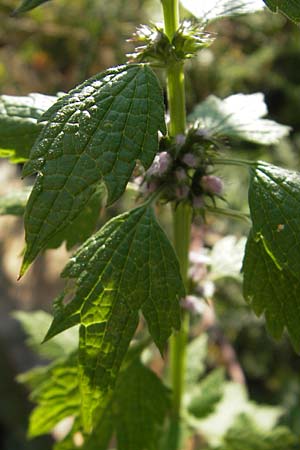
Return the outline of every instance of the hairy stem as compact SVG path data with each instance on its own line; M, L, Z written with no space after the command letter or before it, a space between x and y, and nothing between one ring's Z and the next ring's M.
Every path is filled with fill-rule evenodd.
M171 337L170 346L170 369L173 394L173 411L174 417L179 417L181 412L182 397L184 389L186 350L189 322L187 313L183 313L182 329ZM180 62L167 68L167 88L170 119L169 126L169 134L172 136L185 133L186 122L184 71L183 62ZM181 273L184 282L187 288L188 257L189 249L192 212L189 205L180 204L176 209L174 206L173 213L174 245L179 260ZM172 41L174 35L179 26L179 4L178 0L162 0L163 11L164 15L164 30L170 41Z

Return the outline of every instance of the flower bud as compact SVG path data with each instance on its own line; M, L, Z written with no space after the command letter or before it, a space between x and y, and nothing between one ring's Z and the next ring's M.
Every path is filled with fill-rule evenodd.
M164 175L167 172L171 165L172 161L172 159L169 153L165 151L163 151L155 156L155 158L152 164L148 170L147 173L148 176L155 176L160 177Z
M186 185L180 185L182 186L178 186L175 191L176 197L178 200L182 200L187 198L189 193L189 187Z
M190 153L187 153L183 155L182 160L188 167L192 168L196 168L198 164L199 160L194 154Z
M183 182L187 180L187 176L186 172L182 167L178 167L175 171L175 176L177 181L179 182Z
M204 201L202 196L194 196L192 202L193 208L198 209L202 208L204 205Z
M181 306L185 309L193 314L202 314L204 310L204 304L202 300L198 297L192 295L188 295L183 299L181 301Z
M210 194L221 195L222 191L223 193L224 186L223 182L219 177L211 175L207 175L202 177L201 182L201 186L205 192L209 193Z

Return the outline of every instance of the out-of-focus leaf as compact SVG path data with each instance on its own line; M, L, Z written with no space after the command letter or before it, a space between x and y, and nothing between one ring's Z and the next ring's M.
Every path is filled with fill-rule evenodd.
M17 15L31 10L35 8L48 1L50 0L23 0L23 1L20 5L13 13L13 15Z
M211 414L215 409L217 405L222 398L225 385L225 377L223 369L217 369L207 376L205 377L203 381L194 387L194 389L189 393L190 399L187 406L189 413L198 418L202 418L207 416Z
M196 17L205 21L210 21L218 19L225 17L233 16L256 12L261 10L264 8L264 4L262 0L181 0L182 5Z
M235 421L231 428L229 429L224 438L224 442L220 449L221 450L293 450L296 442L296 436L292 434L290 430L285 427L280 426L268 431L264 431L252 421L251 417L245 414L241 414Z
M205 368L205 359L207 355L207 346L208 340L207 335L203 333L199 336L190 342L187 347L187 357L185 377L187 387L188 386L192 386L199 381L200 376L204 374Z
M240 279L241 277L241 271L243 258L245 250L246 238L241 238L239 239L235 236L230 235L223 238L217 241L212 250L210 254L210 260L211 272L214 279L229 277Z
M205 418L199 420L195 420L194 426L199 432L205 436L207 440L213 447L221 445L224 436L240 414L245 413L252 417L255 424L265 431L270 431L276 424L280 416L283 412L282 408L264 405L259 405L249 401L246 387L236 383L226 382L224 389L224 394L221 401L217 404L214 412Z
M291 128L279 124L273 121L261 118L267 114L267 107L264 101L264 96L260 93L248 95L241 94L233 95L222 100L214 96L210 96L203 102L199 104L189 116L189 121L199 121L199 129L203 129L211 135L219 137L229 137L239 139L264 145L276 144L281 139L289 134Z
M32 349L43 357L51 359L59 358L66 356L75 351L78 346L78 329L76 328L70 329L65 331L48 342L41 344L53 318L51 315L43 311L33 311L29 312L21 311L17 311L12 314L21 324L28 337L26 342Z
M22 190L12 191L7 194L0 196L0 215L9 215L22 216L24 212L26 204L32 188L32 186L28 187L24 187Z
M80 401L77 370L77 357L73 354L68 358L40 370L23 375L22 381L29 383L33 390L31 398L37 405L31 414L29 435L33 437L49 432L63 419L72 416L75 422L72 429L64 440L55 446L55 450L74 450L79 447L85 450L106 450L115 429L119 450L152 450L158 447L159 432L162 428L165 418L170 406L170 392L153 372L136 359L122 370L122 375L118 380L115 391L107 398L107 407L103 409L101 416L90 434L83 433L78 414L80 410ZM78 445L78 437L82 441Z
M26 161L29 157L30 150L42 129L44 125L38 122L42 115L57 101L57 97L33 93L26 96L14 96L4 95L0 96L0 157L10 158L11 162L21 162Z
M56 424L66 417L71 416L76 417L80 410L80 396L78 386L78 379L77 356L73 354L68 357L68 359L63 359L55 363L47 368L44 374L44 378L36 384L36 388L32 391L31 400L37 404L30 417L29 432L29 436L33 437L50 432Z

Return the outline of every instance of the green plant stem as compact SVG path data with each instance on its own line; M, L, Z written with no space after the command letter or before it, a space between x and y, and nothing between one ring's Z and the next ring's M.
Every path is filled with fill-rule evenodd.
M186 348L189 325L188 313L183 312L183 316L182 325L180 331L172 336L170 342L170 367L171 381L173 393L173 416L179 418L181 413L182 396L184 389L185 370L186 364ZM169 132L170 136L174 136L185 133L186 125L185 93L184 76L184 67L182 61L167 68L167 88L170 119L169 126ZM173 212L174 245L178 258L182 277L187 289L188 285L188 260L192 214L191 206L187 205L181 203L178 207L174 207ZM179 26L179 4L178 0L162 0L163 11L164 15L164 30L170 41L172 41L173 37Z
M176 417L180 417L181 410L182 398L184 391L184 387L186 364L186 350L189 327L189 317L187 312L183 310L182 317L182 323L180 331L177 333L172 335L170 341L170 365L171 379L173 394L173 413ZM180 204L173 212L174 246L179 260L181 273L185 285L187 290L188 284L188 273L189 251L192 211L190 205Z

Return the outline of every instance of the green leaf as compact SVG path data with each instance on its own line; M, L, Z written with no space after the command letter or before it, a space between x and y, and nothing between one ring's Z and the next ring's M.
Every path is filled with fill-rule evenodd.
M277 339L281 337L284 329L286 327L296 350L300 351L300 280L292 275L288 270L280 270L266 251L262 240L255 240L253 232L251 232L248 239L243 267L244 277L244 297L254 311L259 316L265 314L268 329L272 336Z
M22 190L14 191L0 197L0 215L11 215L22 216L24 212L26 204L32 188L31 186L27 187L24 187Z
M253 231L255 239L261 239L266 249L278 267L286 270L298 278L300 277L300 173L284 169L265 163L259 162L256 167L251 169L251 176L249 192L249 202L251 217L253 224Z
M32 311L28 312L22 311L17 311L12 314L21 324L28 337L26 341L27 345L43 357L54 359L66 356L75 351L78 346L78 330L74 329L67 330L60 335L55 337L51 341L41 344L46 333L52 321L52 316L44 311Z
M194 0L181 0L182 5L195 16L205 21L210 21L226 17L251 13L262 10L264 6L262 0Z
M233 425L236 419L240 414L244 413L252 417L256 425L266 432L271 430L276 424L284 412L283 408L265 405L260 405L253 402L249 401L246 387L240 384L231 382L225 382L224 391L221 401L217 404L214 412L205 418L197 419L192 416L189 416L194 420L190 423L193 428L205 436L206 441L215 449L221 445L224 436ZM239 450L244 450L242 446Z
M185 376L185 382L188 387L192 386L198 382L201 375L203 375L205 370L205 361L207 354L208 339L207 335L203 333L199 336L190 342L187 347L187 358Z
M154 74L147 65L128 65L109 70L88 80L57 101L41 119L48 121L31 151L30 160L24 167L24 177L38 171L38 176L25 212L26 250L21 274L23 274L39 252L59 231L72 222L93 194L102 176L108 191L109 205L121 196L132 173L138 158L147 169L151 164L158 148L158 131L166 132L162 91Z
M170 392L153 372L136 359L127 366L122 369L122 373L118 380L114 393L107 398L107 406L98 417L94 428L90 434L83 434L78 416L80 405L80 399L78 393L78 378L76 370L76 356L72 355L68 360L62 360L55 364L42 369L42 373L36 372L36 380L32 381L34 377L33 370L23 376L23 381L28 382L28 378L34 388L31 398L38 404L31 414L29 434L32 437L49 432L64 418L72 416L74 420L73 428L63 441L55 445L55 450L72 450L78 448L76 444L76 435L80 434L81 440L83 440L82 450L106 450L115 429L119 450L153 450L157 448L159 434L170 406Z
M116 390L114 407L118 447L119 450L154 450L158 449L159 432L162 428L166 414L170 405L169 396L169 392L156 375L137 360L127 371L122 374Z
M63 277L75 278L77 282L72 300L65 307L62 303L65 293L56 305L54 320L47 335L46 340L80 322L80 341L79 360L81 376L81 388L83 400L83 414L88 424L93 408L102 401L108 389L112 387L139 320L139 310L142 310L152 336L161 352L173 328L178 329L180 325L180 316L179 299L185 294L176 256L172 247L156 220L151 207L143 206L116 217L109 222L95 235L90 238L77 252L63 271Z
M241 414L236 420L232 427L228 431L224 439L224 443L220 450L284 450L292 450L296 441L296 437L285 427L276 427L272 430L267 432L263 431L258 427L256 425L250 417L245 414Z
M289 133L290 128L267 119L262 119L267 113L267 107L264 101L264 96L260 93L248 95L241 94L233 95L222 100L214 96L210 96L203 102L199 104L189 116L189 121L199 121L199 128L204 130L214 136L221 137L229 137L239 139L264 145L276 144L278 141Z
M50 0L23 0L23 1L20 5L13 13L13 15L17 15L31 10L48 1Z
M217 369L204 378L204 380L196 386L190 393L190 400L188 404L188 411L193 415L198 418L202 418L207 416L213 412L216 406L222 398L225 384L225 377L223 369Z
M77 359L76 355L72 355L67 359L63 359L47 367L42 378L40 374L39 382L37 386L33 391L30 399L38 405L31 414L28 435L32 437L50 432L59 421L68 416L77 416L80 408L80 397L78 387L78 376Z
M101 208L104 204L105 200L105 190L103 185L99 184L94 193L89 200L86 205L83 206L82 210L73 222L47 242L46 248L58 248L65 240L67 250L69 250L78 244L82 244L87 239L88 239L95 230L98 221Z
M292 20L296 22L300 22L300 4L298 0L264 0L264 1L269 8L274 12L280 12L284 14Z
M39 134L43 128L43 124L37 123L45 111L56 102L57 97L38 94L30 94L27 96L12 96L4 95L0 96L0 157L9 157L12 162L22 162L29 158L29 152Z

